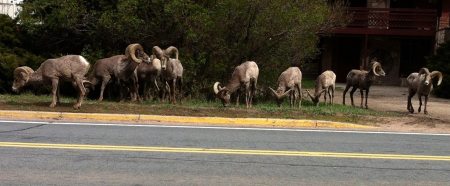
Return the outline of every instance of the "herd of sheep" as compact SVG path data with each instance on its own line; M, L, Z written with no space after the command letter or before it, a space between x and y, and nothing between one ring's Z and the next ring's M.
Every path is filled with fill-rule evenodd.
M59 87L59 81L70 81L79 93L78 99L73 108L79 109L86 94L100 84L100 95L98 100L102 101L106 85L113 80L119 85L120 100L124 100L124 95L129 95L133 101L142 99L139 93L139 86L143 87L142 97L147 100L151 95L150 90L161 90L163 101L167 95L170 103L176 103L177 99L181 99L181 91L183 72L183 66L178 58L179 54L178 49L172 46L164 50L157 46L152 47L152 55L146 54L141 44L130 44L125 50L125 54L97 60L90 74L86 76L90 67L89 62L83 57L79 55L69 55L54 59L46 59L36 71L26 66L19 67L14 70L14 79L12 90L17 93L26 85L41 84L52 84L52 101L49 107L54 107L60 102ZM248 61L236 66L229 81L223 88L220 82L214 82L213 90L217 98L221 100L224 106L230 105L231 95L236 92L236 105L238 105L240 92L245 92L245 100L247 108L252 107L252 100L255 95L259 71L258 65L253 61ZM350 92L351 103L354 107L353 93L359 88L361 96L361 107L368 108L367 101L369 90L376 77L386 75L380 63L374 60L370 64L369 71L361 70L351 70L346 77L346 85L343 95L343 102L345 106L345 96L348 90L352 88ZM269 87L279 107L285 97L289 97L290 107L301 106L302 94L301 82L302 78L302 71L297 67L289 67L278 78L276 91ZM421 112L422 102L422 97L425 97L424 113L428 115L427 108L428 97L433 88L433 79L438 78L437 86L442 83L442 73L438 71L429 72L428 68L422 68L419 72L412 73L407 77L407 81L409 93L407 107L408 111L413 114L414 110L410 99L417 93L420 101L418 112ZM319 99L323 93L326 104L328 95L329 104L333 104L336 76L334 72L327 70L317 77L315 81L315 91L313 95L306 89L307 94L315 105L319 104ZM162 86L158 85L158 80L162 81Z

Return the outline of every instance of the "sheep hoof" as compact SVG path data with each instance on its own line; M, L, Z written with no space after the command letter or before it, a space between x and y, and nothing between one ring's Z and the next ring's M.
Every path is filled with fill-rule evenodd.
M424 111L424 114L427 115L428 115L428 111Z
M51 108L54 108L56 105L56 103L52 103L48 106Z
M410 109L409 111L410 113L414 113L414 109Z

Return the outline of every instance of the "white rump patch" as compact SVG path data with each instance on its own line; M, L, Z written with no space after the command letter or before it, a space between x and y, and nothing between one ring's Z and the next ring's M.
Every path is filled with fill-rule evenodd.
M86 65L90 65L88 61L82 56L79 56L81 62L85 63Z

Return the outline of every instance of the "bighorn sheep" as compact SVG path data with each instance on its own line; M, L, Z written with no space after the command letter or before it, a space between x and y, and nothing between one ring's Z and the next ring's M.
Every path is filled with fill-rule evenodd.
M426 68L421 68L419 72L411 73L407 78L407 82L409 94L408 97L407 108L410 113L414 113L414 110L411 102L411 98L417 93L419 98L419 105L418 112L421 112L422 100L422 96L426 97L425 98L424 110L424 114L428 114L427 107L427 105L428 97L433 88L433 79L437 77L438 77L437 87L441 84L443 76L441 72L437 71L434 71L430 73L428 69Z
M152 50L153 54L161 61L161 78L163 79L163 83L167 82L170 88L169 95L169 99L172 103L176 103L177 91L178 88L180 100L181 98L182 79L183 73L183 67L178 57L179 55L177 47L171 46L163 51L160 47L154 46ZM170 57L175 53L175 59ZM163 91L167 91L164 88ZM165 93L162 94L165 95Z
M14 70L14 80L12 88L13 92L19 92L20 89L26 85L39 84L44 84L51 83L52 87L52 93L53 97L50 106L52 108L56 106L56 104L60 102L59 95L59 81L71 81L75 86L79 92L79 96L77 102L72 106L76 109L80 108L84 97L86 92L85 88L83 84L87 82L84 78L90 67L89 63L84 57L77 55L68 55L53 59L48 59L42 63L38 69L34 71L30 68L25 66L19 67Z
M94 69L90 74L88 79L92 84L93 89L101 80L101 86L100 95L98 100L101 101L103 100L103 96L104 90L107 84L108 84L112 77L116 78L117 82L123 90L124 83L129 83L128 89L129 89L132 95L132 100L134 101L139 98L137 92L138 87L137 83L137 79L134 74L134 72L138 66L142 61L149 63L150 59L148 55L144 52L143 47L139 44L131 44L127 46L125 51L125 55L116 55L111 57L98 60L94 65ZM121 89L120 94L121 101L123 97L123 92Z
M327 97L327 93L329 97L329 103L333 105L334 100L334 96L335 86L336 76L334 72L329 70L326 70L328 71L324 71L321 75L319 75L315 81L315 92L313 97L308 90L306 90L313 103L314 103L317 107L319 103L319 99L322 93L324 93L324 101L326 104Z
M219 82L215 82L213 89L216 96L221 100L223 105L226 106L230 103L230 95L242 87L245 88L245 96L246 104L247 108L252 107L252 99L256 92L257 81L259 73L259 69L257 65L254 61L247 61L236 67L235 68L232 74L232 76L228 83L225 87L221 87ZM236 100L236 105L240 104L239 103L239 93Z
M150 60L151 58L151 63L140 63L135 72L138 78L138 81L141 86L142 84L142 88L143 98L145 99L149 99L150 97L150 89L148 84L150 83L154 85L155 89L159 90L158 84L157 83L157 79L160 75L161 71L161 61L158 59L153 55L151 55Z
M302 74L299 68L297 67L291 67L286 70L282 72L278 79L278 87L276 91L273 89L269 87L276 99L278 106L282 106L281 105L283 98L289 95L290 102L290 106L293 107L298 101L298 107L302 106L301 105L301 88Z
M350 93L351 102L352 106L354 106L353 95L357 88L361 89L360 90L361 98L361 108L363 108L363 101L364 99L363 90L366 90L365 95L365 106L366 110L368 107L367 100L370 86L371 86L376 76L385 76L385 72L382 68L380 63L375 61L372 61L370 65L370 67L371 67L369 72L364 70L358 70L354 69L349 72L346 78L346 87L343 93L343 105L345 105L345 97L346 93L350 87L353 87Z

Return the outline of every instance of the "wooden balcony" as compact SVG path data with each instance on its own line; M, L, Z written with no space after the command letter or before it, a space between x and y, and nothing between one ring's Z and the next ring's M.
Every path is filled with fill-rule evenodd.
M348 8L348 12L351 16L352 20L347 27L339 28L332 31L332 33L339 34L383 35L412 36L434 36L436 31L437 21L437 10L433 9L405 9L383 8Z

